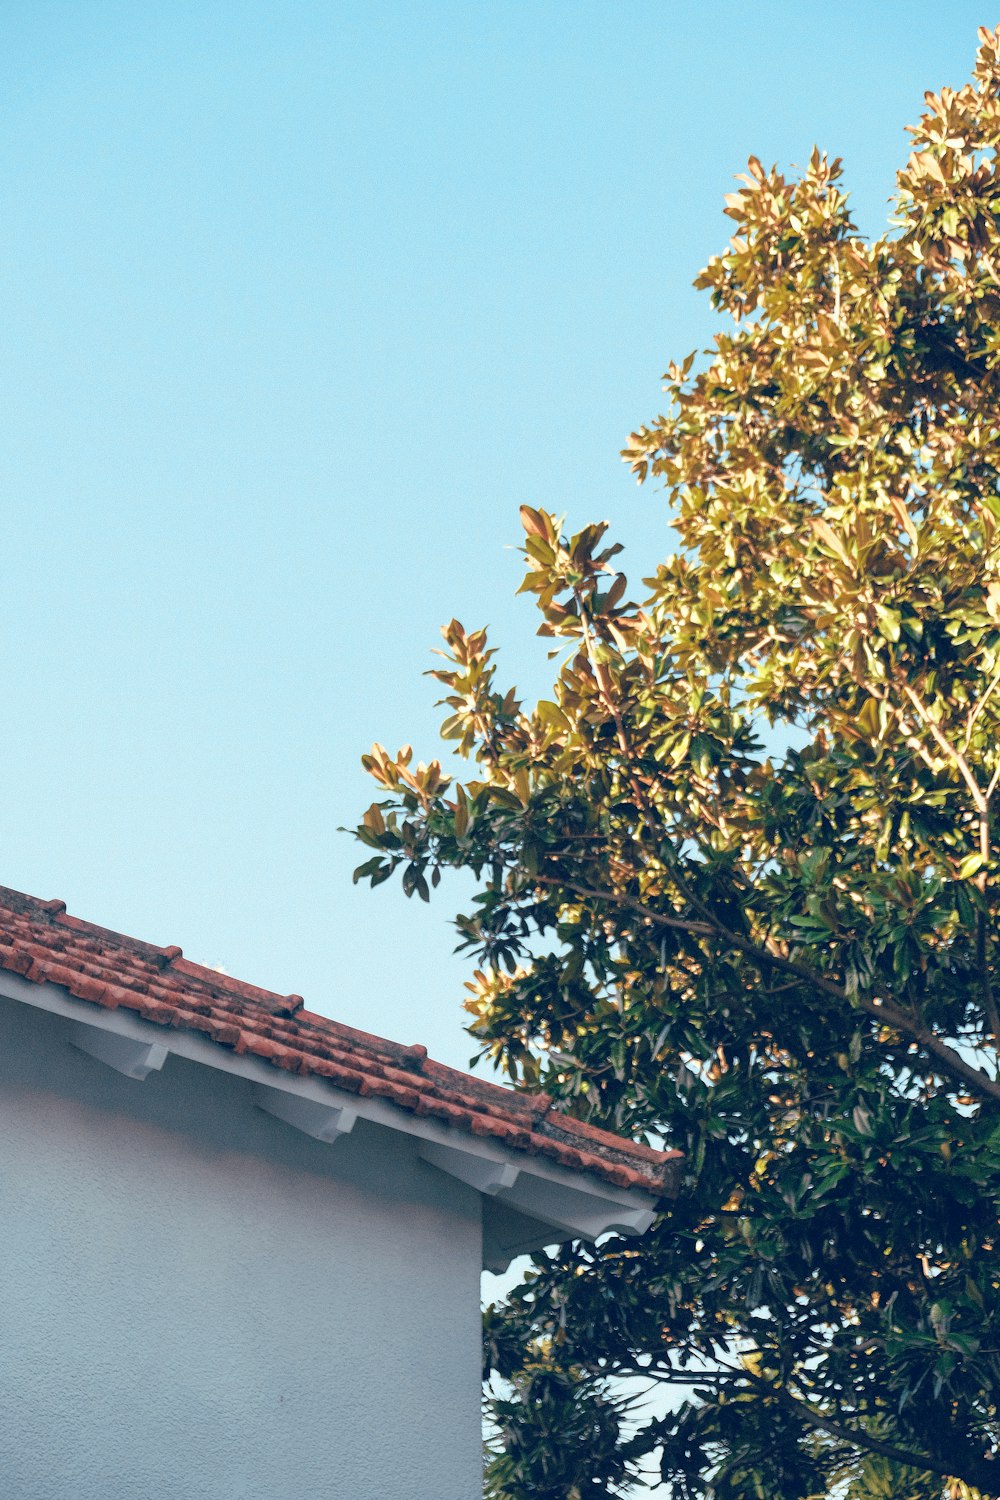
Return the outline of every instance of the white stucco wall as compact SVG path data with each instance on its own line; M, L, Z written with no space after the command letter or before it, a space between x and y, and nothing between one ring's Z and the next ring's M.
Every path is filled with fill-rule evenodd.
M322 1146L252 1107L248 1083L173 1057L143 1083L127 1079L67 1046L64 1020L0 998L0 1495L8 1500L467 1500L480 1496L479 1333L480 1218L477 1194L416 1159L413 1142L360 1120L351 1136Z

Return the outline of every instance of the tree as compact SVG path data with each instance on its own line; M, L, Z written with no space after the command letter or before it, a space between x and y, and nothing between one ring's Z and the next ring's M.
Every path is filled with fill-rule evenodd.
M473 773L464 781L376 746L364 762L382 789L358 832L372 853L357 875L377 884L399 871L404 890L424 897L450 867L479 877L473 911L457 917L462 947L479 962L467 1004L479 1046L521 1088L550 1090L568 1112L684 1150L687 1169L679 1198L642 1242L619 1237L538 1257L525 1283L486 1315L487 1370L509 1382L496 1410L503 1440L491 1479L496 1495L552 1500L626 1493L634 1462L653 1454L677 1498L1000 1495L1000 988L997 805L1000 761L1000 32L982 30L973 83L927 97L887 234L869 242L854 227L835 162L818 153L791 179L755 160L726 206L737 233L697 279L726 323L709 352L669 366L665 413L631 435L625 455L638 477L663 484L679 544L634 596L601 523L569 535L550 513L523 508L525 581L560 656L551 698L527 707L501 685L485 632L446 627L444 735ZM621 1418L618 1376L696 1388L668 1415L655 1405Z

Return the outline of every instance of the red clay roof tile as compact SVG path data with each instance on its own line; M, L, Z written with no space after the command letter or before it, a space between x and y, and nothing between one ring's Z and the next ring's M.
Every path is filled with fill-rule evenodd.
M287 1071L325 1078L343 1091L384 1099L400 1110L445 1121L456 1131L495 1139L512 1150L538 1155L569 1168L590 1173L617 1186L664 1196L675 1191L680 1153L659 1151L558 1113L548 1095L527 1095L430 1061L423 1046L398 1044L350 1027L305 1009L300 995L280 996L185 960L179 947L158 947L72 917L62 901L42 901L0 885L0 969L66 988L75 998L109 1009L124 1008L166 1027L201 1033L218 1045L262 1059Z

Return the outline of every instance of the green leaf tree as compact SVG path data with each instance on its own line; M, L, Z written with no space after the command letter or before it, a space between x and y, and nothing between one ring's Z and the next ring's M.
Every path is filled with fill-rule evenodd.
M399 872L405 891L425 897L448 868L474 872L479 894L456 925L477 966L467 1007L480 1049L521 1088L550 1090L566 1111L685 1152L682 1193L649 1234L539 1256L524 1283L486 1316L487 1373L501 1380L493 1494L547 1500L628 1494L639 1463L658 1464L668 1493L685 1500L833 1496L912 1500L1000 1494L1000 988L997 805L1000 759L1000 33L983 30L972 82L927 97L885 236L868 241L853 224L837 163L817 153L794 178L753 160L726 208L736 234L698 279L724 323L710 350L668 368L664 413L631 435L625 455L638 477L663 486L678 544L638 590L629 588L603 523L569 534L552 514L524 507L524 584L558 653L551 698L528 707L500 683L486 632L446 627L444 736L471 770L463 780L376 746L364 762L381 789L358 832L371 856L357 874L376 884ZM621 1411L628 1380L681 1393Z

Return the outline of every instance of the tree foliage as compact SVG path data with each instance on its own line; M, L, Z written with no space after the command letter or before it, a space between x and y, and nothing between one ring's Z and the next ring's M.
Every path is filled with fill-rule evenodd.
M664 413L631 435L625 455L638 477L664 487L678 547L636 591L629 588L603 523L569 534L552 514L524 507L524 584L558 653L551 698L529 706L501 684L486 632L446 627L444 736L472 771L465 780L376 747L364 762L382 789L358 832L372 854L358 874L376 884L398 871L406 892L424 897L449 867L473 871L480 882L472 910L457 918L462 946L478 964L468 1004L480 1048L522 1088L551 1090L565 1110L685 1152L683 1190L648 1235L539 1255L525 1282L487 1316L487 1371L502 1379L494 1494L548 1500L628 1494L638 1460L655 1461L678 1500L836 1496L913 1500L1000 1493L1000 990L997 804L1000 759L1000 33L983 30L972 83L927 96L886 234L868 241L853 224L837 163L816 152L798 177L753 160L726 208L736 234L697 280L725 322L710 351L669 366ZM625 1419L617 1376L683 1390L679 1405L650 1400Z

